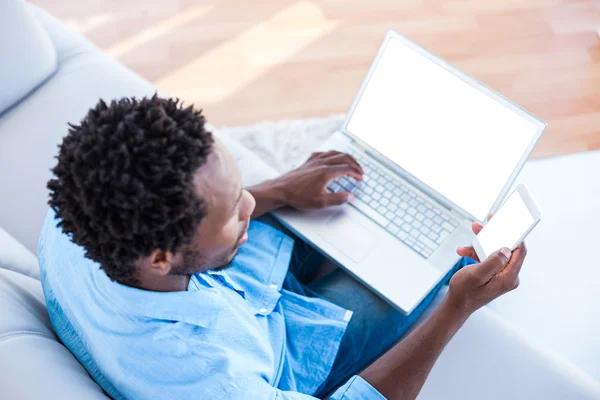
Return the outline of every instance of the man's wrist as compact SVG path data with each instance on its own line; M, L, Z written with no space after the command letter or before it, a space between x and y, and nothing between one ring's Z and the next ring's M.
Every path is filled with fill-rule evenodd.
M441 309L444 315L453 319L461 325L464 323L473 312L468 307L459 297L454 295L450 291L447 296L444 298L440 304L439 309Z
M252 194L256 202L255 217L256 217L284 206L289 205L288 196L284 186L278 182L278 179L272 179L253 186L246 189Z

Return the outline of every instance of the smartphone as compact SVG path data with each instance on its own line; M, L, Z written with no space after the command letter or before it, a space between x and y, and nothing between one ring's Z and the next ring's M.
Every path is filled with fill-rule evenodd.
M473 247L481 262L495 251L503 247L508 247L511 251L516 248L541 220L542 213L526 186L521 184L513 191L495 214L482 229L473 240Z

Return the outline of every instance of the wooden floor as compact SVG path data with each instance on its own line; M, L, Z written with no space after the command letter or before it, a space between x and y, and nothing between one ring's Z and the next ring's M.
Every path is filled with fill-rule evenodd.
M535 156L569 153L600 148L600 42L594 30L600 23L600 12L592 5L599 0L295 0L30 0L61 19L120 61L154 83L163 91L204 109L208 120L216 125L239 125L267 119L324 116L334 113L346 112L387 29L394 28L516 102L550 124L536 151Z

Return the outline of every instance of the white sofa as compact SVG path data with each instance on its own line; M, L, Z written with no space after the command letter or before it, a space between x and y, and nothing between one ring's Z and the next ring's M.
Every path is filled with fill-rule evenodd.
M107 397L54 334L45 308L35 253L39 231L47 209L46 185L60 140L67 133L67 122L77 122L98 99L151 95L155 90L152 85L105 55L84 39L72 33L60 22L45 12L20 0L1 0L0 5L0 373L0 397L8 399L90 399ZM539 234L530 241L530 260L523 273L524 286L514 295L476 313L453 339L434 368L420 396L424 399L600 399L600 386L594 365L598 353L585 357L582 346L598 351L600 346L589 341L598 331L598 312L593 303L598 299L598 280L589 261L594 254L592 236L575 237L581 231L594 232L583 223L591 216L597 225L600 221L592 200L598 200L598 181L591 192L588 185L600 168L600 153L586 156L536 162L524 175L534 192L544 192L551 183L550 194L563 193L560 183L571 192L571 198L553 203L552 213L548 209L546 227L567 232L563 240L553 234ZM247 183L261 178L256 167L261 161L234 141L223 138L244 168ZM531 291L525 290L530 284L551 285L556 298L531 298ZM580 276L574 278L586 289L567 288L564 302L559 298L572 270ZM562 173L570 168L567 181L548 179L543 184L537 179L547 171ZM595 321L586 323L564 314L576 313L583 306ZM567 200L575 200L576 218L569 218L570 204ZM570 335L564 342L551 336L558 331ZM544 277L544 271L561 272L555 277ZM577 249L582 239L591 249ZM564 265L572 256L578 265ZM593 332L578 337L584 328ZM562 315L556 315L552 307L558 307ZM589 190L578 197L577 190ZM570 348L568 341L579 342ZM572 247L565 250L558 245ZM591 165L594 171L585 171Z

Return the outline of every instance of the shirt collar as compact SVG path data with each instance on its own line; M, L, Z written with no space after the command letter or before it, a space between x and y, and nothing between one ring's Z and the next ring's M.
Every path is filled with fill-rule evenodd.
M101 270L97 269L93 275L93 283L97 288L99 293L108 301L127 313L134 315L155 319L183 322L204 327L213 326L223 306L222 298L217 289L210 285L199 290L191 290L172 292L158 292L145 290L132 287L113 281Z
M206 274L220 281L227 287L235 291L239 294L246 300L246 295L244 290L233 280L231 278L226 272L221 270L222 271L207 271ZM209 286L214 287L208 280L205 280ZM196 274L197 277L200 277L204 274Z

